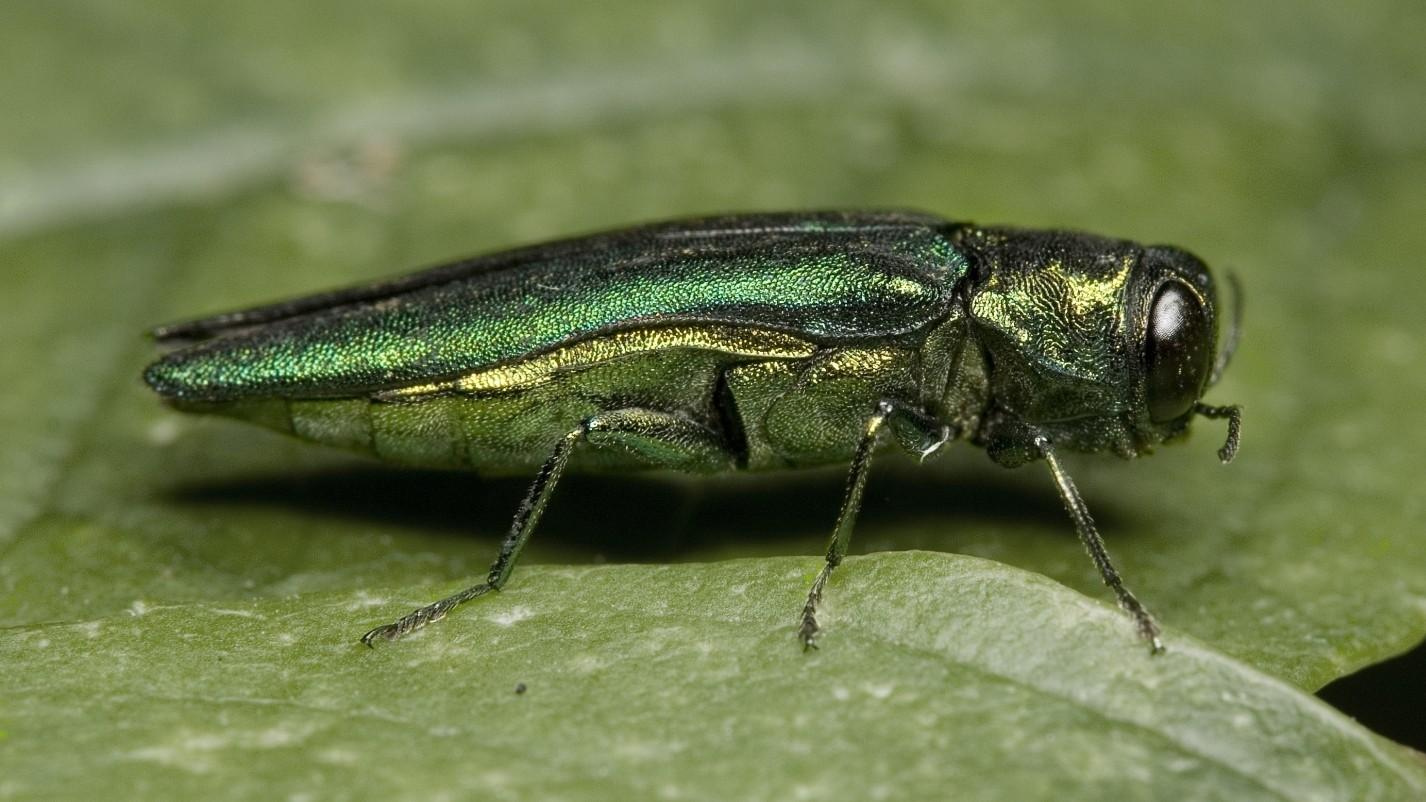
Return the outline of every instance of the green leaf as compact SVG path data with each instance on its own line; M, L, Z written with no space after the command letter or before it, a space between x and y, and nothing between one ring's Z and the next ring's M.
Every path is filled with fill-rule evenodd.
M642 749L680 789L702 778L824 797L822 782L870 797L875 777L897 798L928 776L1004 798L1052 787L1147 795L1162 784L1190 797L1332 797L1420 781L1398 751L1229 657L1306 691L1410 647L1426 634L1426 517L1417 499L1426 429L1413 423L1426 389L1418 316L1426 304L1426 197L1420 4L1303 7L1284 20L1268 6L1162 7L1151 21L1093 0L988 13L934 3L719 5L484 3L476 21L468 5L230 4L202 10L168 0L145 5L17 5L0 28L0 92L14 107L0 140L0 734L0 796L93 796L126 781L154 796L273 796L265 788L384 789L419 798L482 781L585 797L628 795ZM1232 467L1215 464L1222 428L1200 421L1195 439L1145 460L1067 459L1129 584L1165 624L1170 655L1150 662L1100 586L1040 466L1004 472L971 448L952 449L934 466L879 458L852 549L973 555L1046 576L1078 592L968 558L888 555L854 562L833 581L825 651L804 658L785 639L840 499L841 468L779 477L566 477L507 593L375 655L348 649L362 630L484 572L526 483L379 466L227 422L183 417L157 404L136 377L155 351L140 333L157 322L319 289L507 245L679 213L826 206L910 206L987 222L1066 226L1183 245L1242 278L1247 300L1244 345L1210 402L1245 404L1244 447ZM489 718L536 708L513 732ZM1227 710L1255 688L1245 727ZM659 749L683 743L686 757L658 764ZM548 569L610 560L644 567ZM696 643L734 660L696 660ZM902 691L919 702L887 712Z
M1369 734L1319 701L1181 636L1164 656L1150 657L1121 614L1037 575L975 558L915 552L851 559L833 584L823 649L803 655L790 616L819 563L814 557L741 560L708 565L535 568L505 594L484 599L407 641L367 650L350 639L354 623L394 616L444 587L386 593L325 593L247 603L138 607L119 617L10 631L0 645L16 658L4 682L11 765L48 767L7 776L13 796L108 796L118 789L155 788L172 797L407 797L485 795L513 798L938 798L952 782L960 799L1408 799L1426 794L1426 766L1402 749ZM62 757L48 754L56 740L69 746Z

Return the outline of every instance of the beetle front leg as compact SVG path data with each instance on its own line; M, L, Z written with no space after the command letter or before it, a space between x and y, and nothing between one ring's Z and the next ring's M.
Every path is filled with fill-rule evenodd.
M1110 560L1101 537L1083 500L1071 479L1061 466L1048 439L1042 435L1034 437L1034 444L1048 465L1066 509L1086 550L1099 571L1103 581L1114 593L1120 605L1134 620L1140 636L1150 643L1152 654L1161 653L1164 649L1160 636L1160 630L1153 617L1142 604L1124 585L1120 575Z
M918 410L889 400L881 400L866 422L849 470L844 497L828 547L824 564L814 580L802 612L798 636L805 649L816 648L815 641L820 628L816 618L816 612L830 574L844 560L850 541L853 524L859 511L872 457L882 431L891 422L903 445L923 459L938 450L950 437L950 428L935 421Z

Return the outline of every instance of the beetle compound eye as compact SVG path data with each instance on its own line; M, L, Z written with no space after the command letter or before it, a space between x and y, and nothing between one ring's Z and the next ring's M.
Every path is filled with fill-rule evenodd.
M1208 318L1199 300L1188 287L1175 280L1164 284L1155 295L1148 320L1145 353L1147 406L1153 422L1170 421L1188 412L1201 393L1212 362L1212 332Z

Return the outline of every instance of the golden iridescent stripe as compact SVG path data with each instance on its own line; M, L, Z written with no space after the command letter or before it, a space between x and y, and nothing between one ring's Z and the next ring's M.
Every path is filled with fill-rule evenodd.
M487 394L525 390L547 382L558 373L588 367L635 354L681 349L704 350L753 359L794 359L809 357L817 348L813 343L785 332L741 326L704 326L636 329L581 341L524 360L463 375L453 379L384 391L376 395L377 400L396 401L443 394Z

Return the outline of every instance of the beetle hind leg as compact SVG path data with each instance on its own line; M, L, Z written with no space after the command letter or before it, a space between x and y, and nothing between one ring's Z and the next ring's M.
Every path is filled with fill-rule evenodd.
M455 607L503 586L545 507L552 492L566 466L573 447L588 434L590 424L586 421L561 439L541 468L516 513L509 532L484 582L467 588L446 598L417 609L393 623L372 629L362 636L361 641L370 647L377 638L394 640L443 618Z
M715 433L698 423L675 415L644 409L632 408L600 413L590 417L561 439L541 467L515 514L510 530L484 581L438 601L417 609L395 622L370 630L360 640L370 647L376 639L394 640L443 618L455 607L503 587L565 469L574 447L583 441L599 447L615 447L635 454L652 465L681 470L714 470L731 466L735 459Z

